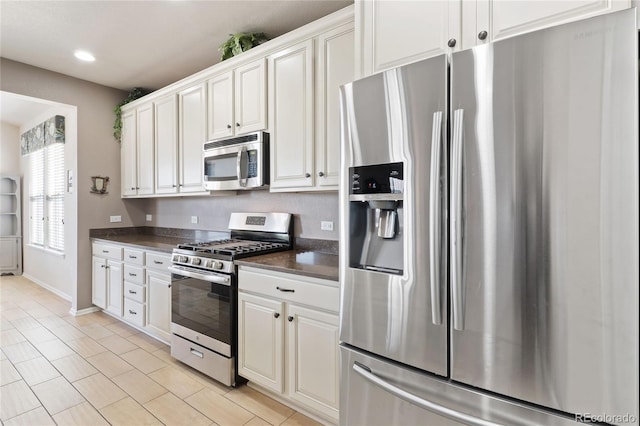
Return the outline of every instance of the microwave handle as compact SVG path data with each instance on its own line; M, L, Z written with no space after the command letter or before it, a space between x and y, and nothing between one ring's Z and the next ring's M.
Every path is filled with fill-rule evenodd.
M237 173L239 185L244 188L247 184L248 166L248 153L246 147L243 146L238 153L237 162Z

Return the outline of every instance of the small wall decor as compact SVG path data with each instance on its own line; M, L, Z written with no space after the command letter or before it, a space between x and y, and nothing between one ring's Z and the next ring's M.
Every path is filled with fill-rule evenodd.
M90 190L91 193L103 194L107 194L107 185L109 181L109 177L95 176L91 176L92 182L92 186Z

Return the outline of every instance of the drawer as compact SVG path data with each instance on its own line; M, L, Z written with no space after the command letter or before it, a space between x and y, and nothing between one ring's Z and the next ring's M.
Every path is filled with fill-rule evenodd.
M126 263L124 265L124 280L141 285L145 283L144 276L145 278L144 268L130 265Z
M268 296L278 299L297 303L337 313L339 309L339 290L337 282L302 276L241 266L239 272L238 282L239 290Z
M124 262L131 264L139 265L144 266L145 255L144 251L126 248L124 250Z
M92 252L94 256L110 259L117 260L122 260L123 252L123 247L115 246L101 243L93 242L92 245Z
M145 306L141 303L128 299L124 299L124 319L137 326L144 327L145 323L144 319L145 317Z
M132 300L141 304L143 304L145 300L145 287L125 281L124 284L124 298Z
M164 272L168 272L167 269L171 264L171 256L168 254L163 254L155 252L146 252L146 267L149 268L163 271Z
M196 344L172 333L171 338L171 356L190 366L219 381L225 385L230 386L234 384L233 372L234 358L228 358L197 344Z

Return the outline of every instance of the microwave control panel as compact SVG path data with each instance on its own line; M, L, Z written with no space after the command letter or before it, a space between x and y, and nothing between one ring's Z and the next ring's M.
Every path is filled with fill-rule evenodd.
M247 152L248 156L247 173L247 178L254 178L258 176L258 155L256 150L250 150Z

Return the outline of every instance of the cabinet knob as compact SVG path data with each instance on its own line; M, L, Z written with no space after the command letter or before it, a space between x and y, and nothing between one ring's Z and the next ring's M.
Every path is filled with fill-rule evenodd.
M293 316L288 316L288 321L291 322L295 319L294 318Z
M233 127L229 124L227 124L227 129L231 129Z
M280 314L276 312L275 314L274 312L274 318L279 318Z
M306 173L305 176L306 178L310 178L311 176L311 174L310 173Z
M236 127L240 127L240 123L236 122Z
M138 187L134 188L137 190L140 190L140 188Z
M455 47L456 43L456 39L452 38L453 39L449 39L447 45L452 48Z
M317 174L321 177L325 176L324 175L324 172L320 172Z
M132 187L129 189L134 190L135 190L135 187Z
M174 188L176 188L178 186L174 184L174 185L171 186Z
M482 31L478 33L478 39L483 40L485 40L486 39L488 35L487 31Z

